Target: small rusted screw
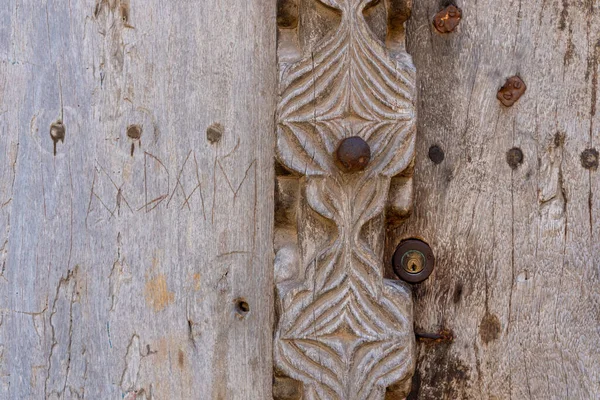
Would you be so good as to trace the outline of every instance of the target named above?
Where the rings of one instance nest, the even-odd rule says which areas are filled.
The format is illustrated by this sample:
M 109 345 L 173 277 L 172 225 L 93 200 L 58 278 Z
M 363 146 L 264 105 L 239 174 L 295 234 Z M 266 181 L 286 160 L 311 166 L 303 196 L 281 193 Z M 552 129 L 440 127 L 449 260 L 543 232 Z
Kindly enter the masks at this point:
M 439 33 L 449 33 L 454 31 L 458 25 L 462 17 L 462 10 L 454 5 L 450 5 L 436 14 L 434 18 L 434 25 L 436 29 Z
M 371 153 L 368 143 L 358 136 L 349 137 L 341 141 L 336 152 L 337 159 L 340 163 L 346 172 L 356 172 L 364 170 L 370 161 Z
M 524 94 L 527 88 L 525 84 L 521 78 L 517 76 L 513 76 L 508 78 L 506 82 L 498 92 L 497 97 L 503 105 L 507 107 L 511 107 L 514 103 L 518 101 L 520 97 Z
M 427 279 L 433 271 L 435 260 L 432 250 L 429 245 L 422 241 L 417 239 L 409 239 L 401 242 L 398 246 L 393 257 L 393 268 L 397 276 L 406 281 L 412 283 L 418 283 Z

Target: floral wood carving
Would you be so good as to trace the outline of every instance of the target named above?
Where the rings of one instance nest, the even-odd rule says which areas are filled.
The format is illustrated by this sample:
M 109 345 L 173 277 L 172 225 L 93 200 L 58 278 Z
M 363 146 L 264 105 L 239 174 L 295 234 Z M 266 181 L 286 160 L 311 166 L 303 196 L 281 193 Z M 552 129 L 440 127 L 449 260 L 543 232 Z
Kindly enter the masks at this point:
M 394 208 L 409 209 L 412 198 L 412 168 L 415 140 L 415 70 L 402 45 L 385 45 L 373 32 L 365 18 L 367 8 L 379 4 L 378 0 L 311 0 L 336 11 L 340 23 L 303 55 L 298 45 L 303 23 L 298 23 L 298 14 L 309 0 L 280 0 L 278 4 L 280 95 L 277 111 L 277 159 L 284 168 L 279 168 L 276 217 L 275 261 L 277 292 L 277 321 L 274 349 L 276 376 L 275 398 L 314 400 L 320 399 L 345 400 L 382 399 L 397 387 L 402 398 L 414 369 L 414 341 L 411 294 L 408 285 L 383 278 L 383 242 L 386 212 Z M 370 154 L 358 172 L 349 172 L 336 151 L 344 139 L 357 137 L 367 143 Z M 407 0 L 386 0 L 388 38 L 398 38 L 398 28 L 408 16 L 389 15 L 396 10 L 410 9 Z M 277 387 L 277 380 L 301 382 L 298 387 Z M 391 184 L 400 176 L 404 185 Z M 398 207 L 399 197 L 407 204 Z M 402 193 L 390 193 L 390 186 Z

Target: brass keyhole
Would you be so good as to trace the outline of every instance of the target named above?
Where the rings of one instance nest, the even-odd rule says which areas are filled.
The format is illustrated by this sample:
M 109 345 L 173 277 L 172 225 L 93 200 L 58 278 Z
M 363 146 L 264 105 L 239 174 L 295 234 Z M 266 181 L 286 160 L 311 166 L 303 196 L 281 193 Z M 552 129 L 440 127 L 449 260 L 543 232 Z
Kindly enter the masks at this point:
M 435 258 L 431 247 L 426 243 L 418 239 L 405 239 L 397 247 L 392 260 L 393 268 L 395 273 L 398 277 L 406 282 L 413 283 L 420 283 L 427 279 L 433 271 L 435 262 Z
M 404 268 L 406 272 L 413 274 L 417 274 L 421 272 L 425 267 L 426 262 L 425 257 L 420 251 L 414 250 L 408 250 L 404 255 L 404 259 L 402 263 L 405 267 Z

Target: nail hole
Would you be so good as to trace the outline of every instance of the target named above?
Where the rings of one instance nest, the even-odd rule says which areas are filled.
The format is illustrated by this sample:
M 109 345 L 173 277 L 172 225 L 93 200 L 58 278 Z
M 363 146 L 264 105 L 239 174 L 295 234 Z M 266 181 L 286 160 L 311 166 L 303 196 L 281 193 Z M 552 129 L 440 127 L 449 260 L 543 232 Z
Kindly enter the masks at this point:
M 589 170 L 597 170 L 599 163 L 599 152 L 595 148 L 591 148 L 583 151 L 580 157 L 582 166 Z
M 124 23 L 127 23 L 129 19 L 129 5 L 126 3 L 122 3 L 120 7 L 121 18 Z
M 141 139 L 142 133 L 142 128 L 138 125 L 129 125 L 127 129 L 127 136 L 132 139 L 137 140 Z
M 236 311 L 239 316 L 244 317 L 250 312 L 250 307 L 248 303 L 243 299 L 238 299 L 236 302 Z
M 435 145 L 434 145 L 429 148 L 429 152 L 428 155 L 430 159 L 434 164 L 439 165 L 444 160 L 445 156 L 444 152 L 439 146 Z
M 222 137 L 224 130 L 223 126 L 217 123 L 213 124 L 207 128 L 206 137 L 207 135 L 207 140 L 213 144 L 214 144 L 220 141 Z
M 60 142 L 64 142 L 64 139 L 66 134 L 66 130 L 65 126 L 61 120 L 57 120 L 55 123 L 51 124 L 50 129 L 50 136 L 54 143 L 54 155 L 56 155 L 56 150 L 57 144 L 60 140 Z
M 509 166 L 514 170 L 518 168 L 523 162 L 524 160 L 524 156 L 522 151 L 520 148 L 514 147 L 507 152 L 506 156 L 506 160 Z
M 141 145 L 142 128 L 138 125 L 129 125 L 127 129 L 127 136 L 131 139 L 140 141 L 139 145 L 140 143 Z M 131 145 L 130 155 L 133 157 L 135 148 L 135 143 L 132 142 Z

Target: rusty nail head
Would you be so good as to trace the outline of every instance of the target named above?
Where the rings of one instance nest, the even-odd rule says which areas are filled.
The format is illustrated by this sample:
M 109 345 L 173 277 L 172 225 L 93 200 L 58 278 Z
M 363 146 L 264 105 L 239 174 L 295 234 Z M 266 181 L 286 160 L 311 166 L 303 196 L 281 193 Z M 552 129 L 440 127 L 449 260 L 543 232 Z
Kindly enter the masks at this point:
M 454 31 L 458 25 L 462 17 L 462 13 L 461 9 L 453 5 L 450 5 L 436 14 L 434 18 L 434 25 L 437 31 L 441 33 L 449 33 Z
M 511 107 L 514 103 L 518 101 L 520 97 L 524 94 L 527 88 L 525 84 L 521 78 L 517 76 L 513 76 L 508 78 L 506 82 L 498 92 L 497 97 L 503 105 L 507 107 Z
M 354 136 L 346 138 L 340 142 L 336 152 L 337 159 L 341 164 L 343 168 L 346 172 L 355 172 L 364 170 L 370 161 L 371 153 L 368 143 L 358 136 Z
M 432 250 L 429 245 L 422 241 L 417 239 L 409 239 L 401 242 L 398 246 L 393 257 L 393 268 L 397 276 L 403 280 L 412 283 L 418 283 L 424 281 L 429 277 L 433 270 L 435 262 L 435 258 Z
M 448 329 L 443 329 L 438 333 L 415 332 L 415 335 L 418 341 L 423 342 L 439 343 L 440 342 L 452 342 L 454 338 L 453 332 Z

